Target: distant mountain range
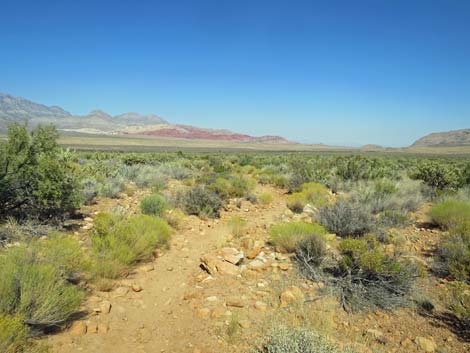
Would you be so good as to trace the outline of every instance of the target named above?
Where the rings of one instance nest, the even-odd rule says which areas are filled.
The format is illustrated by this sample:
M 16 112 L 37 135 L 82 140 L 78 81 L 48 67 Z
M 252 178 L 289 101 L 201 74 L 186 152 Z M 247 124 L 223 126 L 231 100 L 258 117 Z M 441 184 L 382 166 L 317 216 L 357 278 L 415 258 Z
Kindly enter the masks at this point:
M 167 137 L 176 138 L 259 143 L 287 144 L 293 143 L 279 136 L 266 136 L 256 137 L 224 130 L 208 129 L 170 123 L 161 117 L 153 114 L 143 115 L 133 112 L 112 116 L 102 110 L 94 110 L 87 115 L 83 116 L 74 115 L 57 106 L 48 106 L 30 101 L 21 97 L 16 97 L 6 94 L 0 93 L 0 131 L 6 131 L 9 124 L 16 122 L 28 122 L 28 126 L 33 127 L 40 124 L 54 124 L 59 131 L 99 135 L 135 135 L 152 136 L 158 138 L 163 138 Z
M 444 132 L 437 132 L 429 134 L 417 140 L 413 143 L 412 147 L 438 147 L 463 146 L 470 145 L 470 129 L 463 129 L 459 130 L 456 130 Z

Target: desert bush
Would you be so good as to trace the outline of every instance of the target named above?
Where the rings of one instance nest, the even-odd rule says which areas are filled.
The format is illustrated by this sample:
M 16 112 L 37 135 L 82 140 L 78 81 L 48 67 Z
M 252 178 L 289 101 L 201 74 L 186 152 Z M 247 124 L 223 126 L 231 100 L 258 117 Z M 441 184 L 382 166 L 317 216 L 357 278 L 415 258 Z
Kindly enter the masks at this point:
M 22 317 L 16 316 L 12 316 L 0 314 L 0 352 L 7 353 L 18 353 L 22 351 L 22 347 L 26 344 L 28 331 L 27 327 L 23 323 Z
M 258 200 L 260 204 L 264 205 L 268 205 L 272 203 L 273 199 L 273 196 L 268 192 L 263 192 L 258 196 Z
M 35 241 L 30 244 L 31 249 L 35 252 L 37 257 L 41 263 L 47 264 L 55 267 L 64 278 L 72 281 L 78 278 L 83 271 L 87 269 L 88 264 L 85 255 L 77 241 L 69 236 L 61 234 L 52 234 L 47 239 Z
M 322 207 L 319 212 L 319 222 L 331 232 L 342 237 L 348 236 L 359 237 L 373 230 L 375 224 L 375 220 L 364 206 L 359 204 L 355 204 L 346 200 L 338 200 L 335 204 Z
M 295 249 L 295 259 L 301 273 L 306 277 L 312 280 L 321 280 L 321 273 L 320 269 L 324 259 L 327 254 L 325 241 L 322 236 L 315 234 L 306 237 L 298 242 Z
M 463 224 L 470 223 L 470 203 L 468 202 L 450 199 L 433 205 L 429 213 L 433 221 L 438 225 L 445 229 L 449 229 L 457 227 Z
M 417 164 L 414 171 L 409 175 L 414 179 L 421 180 L 435 191 L 452 190 L 456 190 L 461 184 L 461 180 L 458 169 L 454 166 L 434 161 L 424 161 Z
M 99 196 L 102 196 L 111 198 L 115 198 L 124 190 L 125 186 L 125 180 L 124 178 L 120 176 L 115 176 L 117 177 L 108 178 L 104 183 L 99 186 L 98 192 Z
M 203 185 L 198 185 L 176 196 L 176 204 L 184 210 L 187 214 L 205 217 L 219 217 L 219 211 L 223 204 L 221 198 L 214 192 L 210 190 Z
M 33 250 L 22 247 L 7 250 L 0 254 L 0 299 L 0 314 L 9 315 L 20 315 L 26 320 L 33 323 L 50 324 L 65 321 L 79 309 L 83 296 L 82 291 L 75 286 L 68 284 L 63 276 L 63 272 L 53 264 L 43 259 Z
M 399 306 L 407 305 L 417 273 L 417 267 L 411 263 L 399 261 L 395 258 L 384 253 L 378 248 L 375 238 L 361 239 L 348 238 L 342 241 L 339 247 L 342 257 L 337 267 L 332 270 L 333 277 L 328 280 L 336 288 L 342 307 L 349 311 L 384 309 L 389 310 Z
M 291 252 L 295 251 L 297 243 L 307 237 L 312 236 L 319 235 L 323 235 L 327 233 L 324 227 L 318 224 L 314 224 L 301 222 L 292 222 L 288 223 L 282 223 L 272 226 L 269 231 L 270 237 L 270 241 L 280 249 L 287 252 Z
M 40 223 L 34 220 L 18 220 L 12 217 L 8 217 L 3 224 L 0 225 L 0 245 L 3 243 L 9 243 L 19 241 L 29 242 L 33 239 L 49 234 L 54 228 L 46 224 Z
M 454 281 L 447 285 L 448 293 L 447 298 L 447 302 L 451 311 L 457 318 L 461 320 L 467 330 L 470 329 L 470 284 L 464 282 Z
M 97 195 L 98 197 L 98 192 L 99 184 L 96 179 L 92 177 L 88 177 L 81 180 L 81 186 L 80 190 L 81 200 L 84 204 L 90 204 Z
M 348 352 L 352 353 L 350 349 L 340 350 L 326 338 L 317 332 L 308 330 L 304 328 L 289 328 L 285 326 L 280 326 L 274 328 L 263 340 L 259 348 L 255 349 L 253 353 L 344 353 Z
M 305 205 L 310 204 L 316 207 L 320 207 L 324 206 L 329 203 L 330 197 L 328 189 L 323 185 L 314 182 L 310 182 L 302 185 L 300 192 L 294 193 L 288 196 L 287 201 L 287 206 L 294 212 L 302 212 Z
M 470 232 L 463 232 L 449 235 L 438 247 L 438 254 L 441 261 L 438 266 L 438 270 L 442 271 L 446 275 L 450 275 L 452 278 L 470 283 Z
M 95 277 L 100 278 L 118 278 L 126 268 L 140 261 L 150 260 L 156 247 L 165 246 L 170 238 L 171 230 L 167 223 L 161 219 L 146 215 L 133 215 L 126 218 L 107 214 L 100 214 L 95 219 L 94 233 L 92 237 L 92 245 L 93 255 L 95 262 L 93 269 Z
M 161 216 L 164 212 L 167 207 L 167 203 L 165 199 L 162 195 L 158 194 L 153 194 L 143 198 L 141 201 L 140 206 L 141 209 L 143 214 L 158 216 Z
M 62 150 L 56 141 L 58 135 L 56 130 L 52 126 L 48 127 L 39 126 L 28 133 L 26 127 L 18 124 L 14 124 L 9 127 L 7 142 L 0 142 L 0 164 L 2 168 L 0 175 L 0 219 L 9 216 L 21 217 L 37 217 L 43 219 L 54 217 L 60 217 L 74 210 L 80 204 L 79 183 L 75 170 L 77 166 L 72 163 L 72 156 L 70 152 Z
M 234 216 L 227 221 L 227 224 L 230 230 L 232 235 L 236 237 L 241 237 L 244 233 L 244 231 L 247 225 L 247 221 L 242 218 L 238 216 Z

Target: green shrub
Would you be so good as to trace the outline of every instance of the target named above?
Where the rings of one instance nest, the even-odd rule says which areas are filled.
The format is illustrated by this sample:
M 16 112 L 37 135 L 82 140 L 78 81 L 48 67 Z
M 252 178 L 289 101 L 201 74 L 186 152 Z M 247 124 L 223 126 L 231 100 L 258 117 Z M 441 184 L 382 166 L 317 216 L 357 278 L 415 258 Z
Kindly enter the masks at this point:
M 350 349 L 340 350 L 327 339 L 315 331 L 311 331 L 304 328 L 289 328 L 284 326 L 280 326 L 275 328 L 265 337 L 260 345 L 261 346 L 253 351 L 256 353 L 344 353 L 348 352 L 352 353 Z
M 204 185 L 199 185 L 178 196 L 177 203 L 187 214 L 200 216 L 205 217 L 219 217 L 219 211 L 223 204 L 221 198 L 214 192 L 208 189 Z
M 337 267 L 330 271 L 335 276 L 329 280 L 337 290 L 343 307 L 348 311 L 384 309 L 390 310 L 398 306 L 407 305 L 417 273 L 417 267 L 411 263 L 403 262 L 382 252 L 377 246 L 377 241 L 373 237 L 365 239 L 355 239 L 351 238 L 341 241 L 339 248 L 342 257 Z
M 65 279 L 73 279 L 79 277 L 80 273 L 86 269 L 88 264 L 83 252 L 78 242 L 69 236 L 60 234 L 56 234 L 49 237 L 45 240 L 36 241 L 31 244 L 31 248 L 35 251 L 41 263 L 49 264 L 57 268 Z
M 294 212 L 302 212 L 304 207 L 308 204 L 310 204 L 315 207 L 320 207 L 324 206 L 329 203 L 330 197 L 328 189 L 323 185 L 313 182 L 303 184 L 300 192 L 294 193 L 288 196 L 287 201 L 287 206 Z
M 162 195 L 158 194 L 153 194 L 143 198 L 141 201 L 140 206 L 141 209 L 143 214 L 158 216 L 162 216 L 167 206 L 167 203 L 165 199 Z
M 447 300 L 449 308 L 456 317 L 460 319 L 466 329 L 470 329 L 470 284 L 462 282 L 455 281 L 450 283 L 447 287 L 448 291 L 448 295 Z
M 273 196 L 269 193 L 268 192 L 264 192 L 259 195 L 258 200 L 262 205 L 267 205 L 271 204 L 273 200 Z
M 297 243 L 305 238 L 309 236 L 319 235 L 323 235 L 327 233 L 324 227 L 318 224 L 313 224 L 301 222 L 292 222 L 288 223 L 282 223 L 272 226 L 269 231 L 270 235 L 270 241 L 280 249 L 287 252 L 291 252 L 295 251 Z
M 37 217 L 43 219 L 62 216 L 78 207 L 80 202 L 79 184 L 76 170 L 77 166 L 72 163 L 70 152 L 62 150 L 56 141 L 58 135 L 56 130 L 51 126 L 47 127 L 39 126 L 28 133 L 25 126 L 14 124 L 9 127 L 7 142 L 0 142 L 0 164 L 2 168 L 0 175 L 0 218 L 11 216 L 22 218 L 27 217 Z
M 21 317 L 16 316 L 12 316 L 0 314 L 0 352 L 7 353 L 14 353 L 21 352 L 23 347 L 26 343 L 28 331 L 27 327 L 23 323 Z
M 61 270 L 54 265 L 39 256 L 35 251 L 20 247 L 0 253 L 0 287 L 0 314 L 19 315 L 25 319 L 33 322 L 49 324 L 66 320 L 79 309 L 84 294 L 75 286 L 68 284 L 63 277 Z
M 149 260 L 152 256 L 154 250 L 157 247 L 166 245 L 170 237 L 171 230 L 167 223 L 161 219 L 146 215 L 135 215 L 125 218 L 104 214 L 96 216 L 95 223 L 94 234 L 92 238 L 92 246 L 95 263 L 93 270 L 96 277 L 112 278 L 116 278 L 121 275 L 123 270 L 139 261 Z
M 295 255 L 296 262 L 299 267 L 301 273 L 306 277 L 312 280 L 320 280 L 320 274 L 318 269 L 321 265 L 327 253 L 326 249 L 326 245 L 325 241 L 322 236 L 314 234 L 307 237 L 301 240 L 296 244 Z
M 98 194 L 101 196 L 112 198 L 117 198 L 119 194 L 120 193 L 124 190 L 125 186 L 125 179 L 120 176 L 116 176 L 116 177 L 109 178 L 102 184 L 100 186 L 98 190 Z
M 97 195 L 98 197 L 98 189 L 99 185 L 96 179 L 92 177 L 88 177 L 90 178 L 86 178 L 81 181 L 81 190 L 80 188 L 81 201 L 85 204 L 90 204 Z
M 443 270 L 444 274 L 449 275 L 455 279 L 469 283 L 470 283 L 470 232 L 458 234 L 451 234 L 439 245 L 438 252 L 441 262 L 439 270 Z
M 247 223 L 247 221 L 242 218 L 238 216 L 234 216 L 227 221 L 227 224 L 230 229 L 232 235 L 236 237 L 241 237 L 244 233 Z
M 461 185 L 461 180 L 458 169 L 453 166 L 435 161 L 423 161 L 418 164 L 415 171 L 411 173 L 411 178 L 421 180 L 426 184 L 433 189 L 437 191 L 450 190 L 455 190 Z
M 359 237 L 373 230 L 375 225 L 375 220 L 366 208 L 358 204 L 354 204 L 345 200 L 338 200 L 335 204 L 322 207 L 319 212 L 319 217 L 320 223 L 324 226 L 331 232 L 342 237 L 348 236 Z
M 433 205 L 429 213 L 433 221 L 440 226 L 445 229 L 449 229 L 454 228 L 466 223 L 470 223 L 470 203 L 462 201 L 450 199 Z

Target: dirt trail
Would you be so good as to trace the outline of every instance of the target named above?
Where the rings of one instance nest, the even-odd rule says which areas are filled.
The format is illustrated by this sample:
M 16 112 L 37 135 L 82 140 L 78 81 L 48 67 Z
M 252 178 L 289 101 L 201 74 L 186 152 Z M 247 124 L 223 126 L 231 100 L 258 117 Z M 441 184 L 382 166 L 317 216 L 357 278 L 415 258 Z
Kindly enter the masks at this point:
M 197 352 L 212 352 L 227 351 L 225 343 L 213 336 L 208 328 L 210 321 L 199 319 L 188 301 L 183 299 L 188 290 L 198 290 L 200 281 L 208 276 L 199 267 L 201 256 L 223 245 L 228 232 L 225 220 L 233 216 L 240 215 L 247 221 L 247 227 L 265 233 L 265 228 L 280 218 L 286 208 L 281 191 L 268 187 L 259 187 L 264 191 L 270 192 L 275 198 L 270 206 L 255 206 L 245 201 L 240 209 L 236 208 L 223 212 L 220 220 L 203 221 L 195 217 L 189 217 L 182 230 L 174 233 L 170 248 L 152 263 L 154 269 L 149 271 L 149 265 L 145 264 L 136 269 L 128 278 L 121 280 L 112 292 L 97 292 L 90 298 L 87 308 L 99 307 L 102 300 L 109 301 L 113 305 L 109 314 L 102 313 L 91 315 L 85 319 L 92 323 L 109 325 L 109 332 L 88 333 L 82 336 L 73 336 L 69 330 L 49 337 L 49 341 L 55 353 L 94 352 L 106 353 Z M 220 290 L 230 294 L 231 288 L 222 282 Z M 130 287 L 134 284 L 142 287 L 142 292 L 134 292 Z

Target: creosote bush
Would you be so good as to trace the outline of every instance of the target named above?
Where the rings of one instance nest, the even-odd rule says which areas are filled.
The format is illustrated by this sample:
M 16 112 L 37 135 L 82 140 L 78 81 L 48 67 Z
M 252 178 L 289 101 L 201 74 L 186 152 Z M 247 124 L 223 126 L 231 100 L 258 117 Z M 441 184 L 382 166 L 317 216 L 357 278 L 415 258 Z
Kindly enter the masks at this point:
M 147 215 L 162 216 L 162 215 L 167 207 L 167 203 L 165 199 L 162 195 L 158 194 L 153 194 L 143 198 L 141 201 L 140 206 L 142 213 Z
M 301 240 L 296 244 L 295 255 L 295 259 L 299 268 L 301 273 L 306 277 L 312 280 L 321 280 L 321 274 L 318 270 L 321 266 L 327 253 L 325 240 L 322 236 L 314 234 L 307 237 Z
M 181 207 L 187 214 L 213 218 L 219 216 L 219 211 L 223 204 L 222 200 L 215 192 L 210 190 L 203 185 L 198 185 L 178 195 L 176 201 L 177 206 Z
M 445 275 L 450 275 L 452 278 L 470 283 L 470 232 L 463 233 L 450 234 L 438 247 L 438 253 L 441 261 L 439 268 Z
M 320 225 L 315 223 L 295 222 L 291 222 L 287 223 L 282 223 L 272 226 L 269 231 L 270 237 L 270 241 L 280 249 L 286 252 L 294 252 L 296 248 L 297 243 L 307 237 L 311 236 L 320 235 L 324 235 L 327 233 L 324 227 Z
M 339 247 L 342 257 L 335 268 L 328 271 L 334 276 L 328 280 L 336 289 L 343 307 L 349 311 L 384 309 L 389 310 L 399 306 L 407 305 L 409 301 L 409 295 L 413 287 L 414 281 L 417 276 L 417 267 L 411 263 L 400 261 L 396 258 L 386 254 L 380 250 L 374 236 L 366 239 L 346 239 L 341 242 Z
M 331 232 L 339 236 L 344 237 L 348 236 L 359 237 L 364 235 L 374 229 L 375 220 L 365 207 L 359 204 L 355 204 L 346 200 L 338 200 L 335 204 L 322 207 L 319 213 L 319 222 Z
M 169 240 L 171 234 L 171 230 L 167 223 L 163 220 L 158 218 L 146 215 L 134 215 L 127 217 L 121 217 L 104 213 L 100 213 L 95 219 L 94 233 L 92 239 L 92 246 L 94 263 L 93 270 L 95 277 L 112 279 L 117 278 L 130 266 L 140 261 L 149 260 L 152 256 L 154 250 L 158 247 L 165 246 Z
M 464 324 L 466 329 L 470 329 L 470 284 L 463 282 L 455 281 L 448 284 L 447 289 L 448 291 L 447 300 L 449 308 L 454 315 Z

